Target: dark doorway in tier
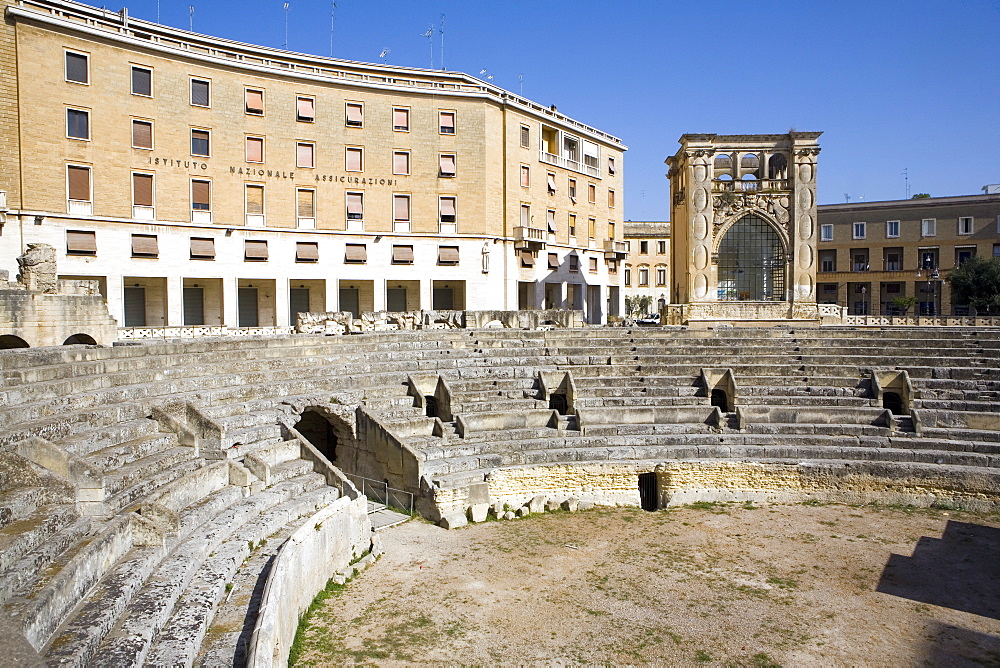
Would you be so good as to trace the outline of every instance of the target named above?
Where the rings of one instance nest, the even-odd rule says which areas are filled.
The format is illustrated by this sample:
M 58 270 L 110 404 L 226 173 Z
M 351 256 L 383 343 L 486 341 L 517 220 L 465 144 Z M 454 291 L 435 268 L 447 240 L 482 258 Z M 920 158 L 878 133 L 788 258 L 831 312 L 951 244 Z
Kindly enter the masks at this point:
M 885 391 L 883 394 L 883 408 L 888 409 L 893 415 L 900 415 L 904 414 L 903 402 L 900 393 Z
M 295 424 L 294 428 L 331 462 L 337 461 L 336 452 L 338 439 L 329 421 L 317 412 L 310 410 L 306 410 L 301 415 L 299 422 Z
M 655 472 L 639 473 L 638 483 L 640 498 L 640 505 L 643 510 L 654 511 L 658 509 L 659 502 L 657 481 Z
M 561 415 L 566 415 L 568 411 L 568 401 L 566 395 L 563 393 L 551 393 L 549 403 L 549 408 L 557 411 Z
M 719 407 L 722 412 L 730 412 L 729 402 L 727 394 L 724 390 L 716 388 L 711 391 L 711 396 L 710 401 L 711 405 Z

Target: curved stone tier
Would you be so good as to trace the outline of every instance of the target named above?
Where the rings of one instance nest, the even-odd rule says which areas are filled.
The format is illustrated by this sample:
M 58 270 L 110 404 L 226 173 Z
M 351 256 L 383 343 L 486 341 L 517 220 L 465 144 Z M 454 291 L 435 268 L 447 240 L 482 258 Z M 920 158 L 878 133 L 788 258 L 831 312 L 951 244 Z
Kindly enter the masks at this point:
M 660 506 L 702 499 L 822 499 L 996 508 L 1000 454 L 1000 337 L 994 329 L 725 329 L 713 330 L 595 328 L 546 331 L 462 330 L 334 337 L 308 336 L 0 352 L 0 600 L 5 633 L 48 662 L 192 665 L 245 644 L 258 620 L 248 594 L 245 628 L 237 632 L 211 626 L 221 600 L 240 597 L 228 587 L 239 568 L 264 568 L 252 555 L 265 541 L 282 542 L 349 495 L 353 515 L 364 501 L 343 474 L 370 490 L 391 488 L 389 502 L 402 506 L 410 493 L 420 514 L 449 525 L 545 499 Z M 344 520 L 342 535 L 329 537 L 343 554 L 323 568 L 343 568 L 371 547 L 369 522 Z

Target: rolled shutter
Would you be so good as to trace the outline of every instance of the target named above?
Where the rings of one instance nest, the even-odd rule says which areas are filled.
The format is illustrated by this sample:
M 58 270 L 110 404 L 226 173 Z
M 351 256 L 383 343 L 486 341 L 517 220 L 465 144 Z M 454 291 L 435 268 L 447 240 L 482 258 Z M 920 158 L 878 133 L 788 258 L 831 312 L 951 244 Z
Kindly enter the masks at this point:
M 192 203 L 202 205 L 207 208 L 210 207 L 210 182 L 195 180 L 192 183 Z
M 315 217 L 315 195 L 313 190 L 297 190 L 297 213 L 298 217 L 307 218 L 311 218 Z
M 76 82 L 83 83 L 88 83 L 88 56 L 80 54 L 66 53 L 66 79 Z
M 96 232 L 92 231 L 83 231 L 67 230 L 67 252 L 77 254 L 96 254 L 97 250 L 96 241 Z
M 305 262 L 314 262 L 319 260 L 318 246 L 318 242 L 297 242 L 296 247 L 296 261 Z
M 409 154 L 404 152 L 397 152 L 393 154 L 393 174 L 405 175 L 409 173 Z
M 548 253 L 548 268 L 553 270 L 559 268 L 559 262 L 557 253 Z
M 347 171 L 362 171 L 362 150 L 358 148 L 347 148 L 347 165 L 346 167 Z
M 409 109 L 397 109 L 399 108 L 393 110 L 393 121 L 394 129 L 401 130 L 409 130 Z
M 394 221 L 410 221 L 410 198 L 407 196 L 394 196 L 393 212 L 394 212 Z
M 215 259 L 215 253 L 214 238 L 202 238 L 192 237 L 190 243 L 190 254 L 192 258 L 200 258 Z
M 450 111 L 442 111 L 440 114 L 440 132 L 446 134 L 454 134 L 455 130 L 455 113 Z
M 442 217 L 449 216 L 453 218 L 456 216 L 456 197 L 442 197 L 440 200 L 440 212 Z
M 246 140 L 246 156 L 248 162 L 263 162 L 263 147 L 264 141 L 262 138 L 254 137 L 248 137 Z
M 134 204 L 138 206 L 145 206 L 149 207 L 153 206 L 153 176 L 146 174 L 133 174 L 133 196 Z
M 91 201 L 91 189 L 90 185 L 91 169 L 87 167 L 68 166 L 68 181 L 69 199 L 79 201 Z
M 347 193 L 347 210 L 348 214 L 356 214 L 359 216 L 363 216 L 363 193 Z
M 266 240 L 245 240 L 245 258 L 248 260 L 268 260 L 268 249 Z
M 547 231 L 550 233 L 556 233 L 557 229 L 556 227 L 555 214 L 555 210 L 547 210 Z
M 530 167 L 522 165 L 521 168 L 521 175 L 520 182 L 521 186 L 528 187 L 530 183 Z
M 131 71 L 132 79 L 132 91 L 134 94 L 150 96 L 152 91 L 151 82 L 152 72 L 148 69 L 133 67 Z
M 193 105 L 204 106 L 209 106 L 209 83 L 206 81 L 202 81 L 192 80 L 191 85 L 191 102 Z
M 547 186 L 549 193 L 556 193 L 556 188 L 555 175 L 551 173 L 547 173 Z
M 347 122 L 351 125 L 363 125 L 363 107 L 359 104 L 347 104 L 346 108 Z
M 307 143 L 299 143 L 297 146 L 297 166 L 309 168 L 314 167 L 314 145 Z
M 440 171 L 442 175 L 449 176 L 454 176 L 456 173 L 456 155 L 440 155 Z
M 455 246 L 439 246 L 438 261 L 439 264 L 455 265 L 459 264 L 459 247 Z
M 297 99 L 297 113 L 299 120 L 315 120 L 315 103 L 314 99 L 301 97 Z
M 248 185 L 246 188 L 246 213 L 249 215 L 263 215 L 264 211 L 264 187 L 256 185 Z
M 615 161 L 613 157 L 609 157 L 608 160 L 608 170 L 610 174 L 615 174 L 616 170 L 615 165 Z
M 132 248 L 132 255 L 137 256 L 158 256 L 158 237 L 155 235 L 143 235 L 135 234 L 131 236 Z
M 530 224 L 530 207 L 526 206 L 522 206 L 521 211 L 520 220 L 521 226 L 528 227 Z
M 249 113 L 254 113 L 259 114 L 263 113 L 264 108 L 263 95 L 263 91 L 247 89 L 245 92 L 246 110 Z
M 531 250 L 524 249 L 520 251 L 521 266 L 526 267 L 534 267 L 534 257 Z
M 345 247 L 345 262 L 365 263 L 367 260 L 366 244 L 347 244 Z
M 413 251 L 413 246 L 408 246 L 397 245 L 393 246 L 392 257 L 392 263 L 403 263 L 412 264 L 414 260 Z
M 133 147 L 151 149 L 153 144 L 152 141 L 152 122 L 133 121 Z

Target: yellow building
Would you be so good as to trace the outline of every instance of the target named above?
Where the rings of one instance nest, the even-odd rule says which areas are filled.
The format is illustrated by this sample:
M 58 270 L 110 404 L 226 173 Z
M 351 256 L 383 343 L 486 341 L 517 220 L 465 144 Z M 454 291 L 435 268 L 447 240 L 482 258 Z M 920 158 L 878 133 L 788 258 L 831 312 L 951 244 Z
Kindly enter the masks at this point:
M 625 298 L 637 304 L 639 298 L 648 297 L 649 301 L 644 313 L 660 313 L 670 301 L 670 222 L 639 222 L 625 221 L 624 226 L 624 235 L 628 248 L 624 272 L 624 286 Z M 632 313 L 632 315 L 642 315 L 643 313 Z
M 64 0 L 0 0 L 7 21 L 0 27 L 0 268 L 16 269 L 15 259 L 31 241 L 57 247 L 60 278 L 97 279 L 119 326 L 151 327 L 197 325 L 288 327 L 298 311 L 362 311 L 440 309 L 582 308 L 588 321 L 598 324 L 621 309 L 623 146 L 620 139 L 465 74 L 328 59 L 208 37 Z

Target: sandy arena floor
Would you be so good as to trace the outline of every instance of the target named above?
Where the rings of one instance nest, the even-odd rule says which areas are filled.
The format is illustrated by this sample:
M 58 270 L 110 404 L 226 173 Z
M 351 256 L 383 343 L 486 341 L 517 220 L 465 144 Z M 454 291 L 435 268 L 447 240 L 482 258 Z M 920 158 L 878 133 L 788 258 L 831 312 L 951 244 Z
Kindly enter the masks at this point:
M 829 505 L 786 505 L 699 504 L 655 513 L 628 508 L 550 514 L 505 522 L 489 522 L 448 531 L 417 520 L 383 532 L 385 556 L 332 597 L 314 615 L 298 665 L 401 664 L 646 664 L 740 666 L 1000 666 L 1000 515 L 977 515 L 951 511 Z

